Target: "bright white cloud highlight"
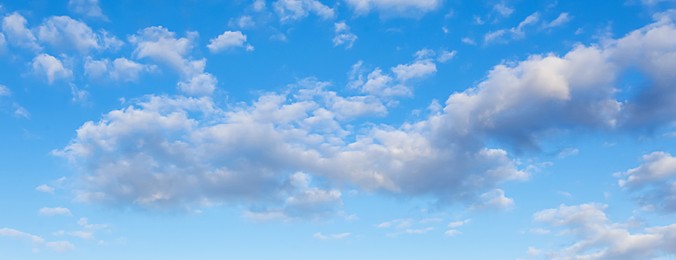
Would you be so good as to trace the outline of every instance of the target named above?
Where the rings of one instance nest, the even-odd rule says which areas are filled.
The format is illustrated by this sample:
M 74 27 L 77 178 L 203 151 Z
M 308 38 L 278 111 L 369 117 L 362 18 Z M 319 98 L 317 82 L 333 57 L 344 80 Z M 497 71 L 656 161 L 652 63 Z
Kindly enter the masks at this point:
M 335 14 L 333 9 L 323 4 L 317 0 L 277 0 L 272 4 L 275 11 L 279 17 L 281 22 L 286 22 L 290 21 L 299 20 L 306 17 L 310 14 L 315 14 L 321 18 L 326 20 L 334 18 Z
M 2 21 L 2 28 L 3 32 L 6 37 L 8 42 L 13 45 L 25 48 L 35 51 L 41 50 L 41 47 L 38 45 L 37 40 L 29 28 L 27 28 L 27 21 L 20 13 L 14 12 L 4 17 Z
M 64 66 L 62 62 L 58 59 L 53 56 L 46 54 L 40 54 L 34 58 L 32 62 L 32 66 L 33 72 L 39 75 L 46 77 L 48 83 L 51 84 L 57 80 L 62 80 L 69 79 L 72 75 L 72 71 Z
M 619 186 L 627 189 L 637 195 L 638 202 L 650 208 L 672 213 L 676 211 L 676 158 L 670 154 L 665 152 L 655 152 L 642 156 L 643 163 L 639 166 L 621 173 L 616 173 L 617 176 L 623 178 L 618 181 Z
M 350 28 L 345 22 L 339 22 L 334 24 L 334 29 L 335 35 L 333 39 L 334 46 L 344 45 L 347 49 L 351 48 L 358 37 L 355 34 L 351 33 Z
M 630 229 L 628 224 L 611 222 L 604 211 L 607 206 L 596 204 L 582 204 L 573 206 L 560 205 L 560 207 L 541 211 L 534 214 L 534 219 L 539 222 L 547 223 L 553 227 L 561 229 L 559 234 L 575 236 L 575 240 L 568 246 L 561 249 L 551 250 L 541 249 L 529 251 L 551 259 L 651 259 L 666 253 L 675 254 L 676 250 L 672 245 L 676 243 L 676 224 L 665 226 L 656 226 L 644 228 L 638 232 L 634 232 Z
M 226 31 L 215 38 L 210 40 L 210 42 L 207 46 L 211 52 L 215 53 L 230 49 L 237 48 L 244 48 L 248 51 L 253 51 L 254 47 L 250 44 L 246 44 L 247 38 L 248 37 L 239 31 Z

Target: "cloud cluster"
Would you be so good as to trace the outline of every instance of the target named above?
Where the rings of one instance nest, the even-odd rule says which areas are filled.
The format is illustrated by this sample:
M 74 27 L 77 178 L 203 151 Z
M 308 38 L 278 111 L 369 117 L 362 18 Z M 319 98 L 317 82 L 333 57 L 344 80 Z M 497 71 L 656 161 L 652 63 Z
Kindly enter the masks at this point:
M 605 212 L 606 206 L 594 203 L 571 206 L 561 205 L 560 207 L 536 212 L 533 217 L 536 221 L 546 223 L 556 228 L 560 228 L 560 234 L 571 235 L 575 237 L 577 241 L 559 250 L 549 250 L 534 249 L 528 250 L 533 254 L 546 257 L 550 259 L 649 259 L 660 256 L 664 253 L 675 254 L 676 250 L 672 247 L 676 242 L 676 224 L 665 226 L 657 226 L 645 228 L 640 232 L 632 232 L 632 227 L 628 224 L 611 222 Z
M 627 189 L 637 195 L 638 201 L 644 206 L 649 208 L 671 213 L 676 212 L 676 158 L 670 154 L 665 152 L 654 152 L 643 156 L 643 163 L 639 166 L 621 173 L 617 173 L 616 176 L 623 178 L 618 181 L 619 186 Z
M 345 0 L 346 3 L 352 7 L 357 14 L 366 14 L 372 11 L 378 11 L 381 15 L 386 17 L 391 16 L 403 16 L 418 15 L 433 11 L 440 7 L 442 2 L 441 0 L 420 0 L 416 1 L 398 0 Z
M 676 116 L 640 97 L 649 93 L 662 93 L 667 96 L 674 93 L 668 82 L 673 82 L 673 59 L 664 58 L 675 56 L 676 36 L 672 15 L 656 16 L 656 22 L 617 40 L 609 40 L 602 45 L 578 46 L 563 55 L 533 55 L 522 61 L 496 65 L 476 87 L 451 94 L 443 107 L 439 106 L 422 119 L 397 125 L 365 123 L 352 124 L 354 118 L 385 115 L 394 97 L 412 95 L 410 82 L 436 73 L 435 52 L 420 50 L 412 63 L 394 66 L 388 72 L 377 68 L 367 74 L 361 62 L 354 65 L 348 85 L 364 95 L 342 96 L 326 89 L 331 85 L 311 79 L 301 81 L 286 92 L 264 94 L 250 104 L 242 103 L 218 106 L 209 98 L 149 96 L 122 109 L 109 112 L 99 122 L 88 122 L 81 126 L 71 144 L 55 153 L 69 159 L 82 175 L 79 196 L 81 200 L 147 208 L 184 208 L 221 203 L 239 203 L 250 206 L 249 216 L 260 219 L 281 217 L 320 216 L 339 208 L 342 187 L 351 187 L 398 196 L 431 198 L 440 204 L 461 203 L 476 208 L 509 208 L 514 202 L 499 185 L 506 181 L 528 179 L 529 173 L 507 151 L 537 150 L 541 141 L 557 133 L 571 131 L 634 129 L 637 124 L 643 127 L 659 127 L 673 121 Z M 187 79 L 209 82 L 209 74 L 203 73 L 204 61 L 188 58 L 194 34 L 182 39 L 162 27 L 148 27 L 129 39 L 135 46 L 134 57 L 151 59 L 173 68 Z M 653 83 L 635 98 L 620 100 L 616 99 L 617 82 L 630 65 L 639 67 Z M 298 172 L 311 177 L 321 186 L 290 185 Z M 187 93 L 210 93 L 214 88 L 192 88 L 180 86 Z
M 198 96 L 203 95 L 210 95 L 216 88 L 217 80 L 212 74 L 205 72 L 206 59 L 194 60 L 190 55 L 197 33 L 191 32 L 185 37 L 177 38 L 175 33 L 161 26 L 156 26 L 152 27 L 148 27 L 138 31 L 138 33 L 129 37 L 129 41 L 134 45 L 133 57 L 139 59 L 149 59 L 160 64 L 167 66 L 177 72 L 181 76 L 181 81 L 177 84 L 179 89 L 186 94 Z

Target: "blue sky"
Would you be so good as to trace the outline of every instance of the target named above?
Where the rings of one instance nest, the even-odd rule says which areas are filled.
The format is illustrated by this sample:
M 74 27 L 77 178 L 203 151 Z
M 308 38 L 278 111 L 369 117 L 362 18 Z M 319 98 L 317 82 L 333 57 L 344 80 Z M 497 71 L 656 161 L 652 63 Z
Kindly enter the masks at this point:
M 669 0 L 590 1 L 318 0 L 155 1 L 39 0 L 35 1 L 0 1 L 0 209 L 0 258 L 5 259 L 511 259 L 676 259 L 676 222 L 676 2 Z

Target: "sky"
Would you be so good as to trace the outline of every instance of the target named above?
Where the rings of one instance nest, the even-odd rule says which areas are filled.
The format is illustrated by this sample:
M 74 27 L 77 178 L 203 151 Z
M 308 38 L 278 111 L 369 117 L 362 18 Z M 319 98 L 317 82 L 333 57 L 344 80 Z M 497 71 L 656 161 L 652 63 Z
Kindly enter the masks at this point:
M 156 1 L 60 0 L 0 1 L 0 259 L 676 259 L 676 91 L 676 0 L 569 1 L 351 0 L 251 0 Z

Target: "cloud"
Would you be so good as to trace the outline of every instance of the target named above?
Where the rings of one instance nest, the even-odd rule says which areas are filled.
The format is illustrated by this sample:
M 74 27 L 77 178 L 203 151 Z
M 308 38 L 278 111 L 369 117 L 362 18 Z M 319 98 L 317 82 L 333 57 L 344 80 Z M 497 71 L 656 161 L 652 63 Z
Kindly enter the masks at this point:
M 212 53 L 220 52 L 224 50 L 236 48 L 246 48 L 247 51 L 253 51 L 254 47 L 249 44 L 245 44 L 247 40 L 247 36 L 239 31 L 226 31 L 217 37 L 210 40 L 210 42 L 207 46 Z
M 45 244 L 47 248 L 51 249 L 58 252 L 64 252 L 71 251 L 75 249 L 74 245 L 68 241 L 54 241 L 52 242 L 48 242 Z
M 7 41 L 12 45 L 21 47 L 35 51 L 41 50 L 41 47 L 38 45 L 36 37 L 33 34 L 30 29 L 27 28 L 27 21 L 20 13 L 14 12 L 4 17 L 2 21 L 2 29 Z
M 344 239 L 350 236 L 352 234 L 350 233 L 343 233 L 329 234 L 325 235 L 320 232 L 316 232 L 318 233 L 313 234 L 313 236 L 315 239 L 322 240 L 331 240 Z
M 9 88 L 4 85 L 0 84 L 0 96 L 11 96 L 11 92 Z
M 302 82 L 278 93 L 265 93 L 251 103 L 216 105 L 210 98 L 151 96 L 132 102 L 127 107 L 111 111 L 97 121 L 86 122 L 77 131 L 77 135 L 68 146 L 53 153 L 68 159 L 82 177 L 77 193 L 80 200 L 120 206 L 154 209 L 181 209 L 228 203 L 245 205 L 247 216 L 260 219 L 326 216 L 328 212 L 340 210 L 342 186 L 399 197 L 427 198 L 441 205 L 460 203 L 474 209 L 493 208 L 509 208 L 515 203 L 501 187 L 502 183 L 528 179 L 530 167 L 514 159 L 505 146 L 515 151 L 538 150 L 540 141 L 561 132 L 624 130 L 634 110 L 624 110 L 643 100 L 616 100 L 616 83 L 628 63 L 664 72 L 670 68 L 670 57 L 676 36 L 653 39 L 654 35 L 669 36 L 673 30 L 673 21 L 660 17 L 657 22 L 617 40 L 610 40 L 601 45 L 577 46 L 561 56 L 553 54 L 533 55 L 523 60 L 496 65 L 475 87 L 451 94 L 443 106 L 420 118 L 397 125 L 349 122 L 352 117 L 370 115 L 382 108 L 375 100 L 390 98 L 395 87 L 432 74 L 430 51 L 420 52 L 411 63 L 393 67 L 391 72 L 375 69 L 366 75 L 361 63 L 356 63 L 348 81 L 364 95 L 342 96 L 326 90 L 331 84 L 315 81 Z M 296 171 L 311 177 L 320 185 L 304 187 L 289 184 Z M 370 112 L 351 115 L 338 103 L 348 101 L 349 106 L 363 106 Z M 670 78 L 646 69 L 647 77 L 668 83 Z M 673 120 L 674 114 L 665 114 L 654 121 L 656 125 L 667 124 Z M 618 51 L 637 44 L 648 46 L 642 52 Z M 152 42 L 173 42 L 181 40 L 163 36 Z M 673 90 L 656 85 L 647 87 L 646 91 L 657 88 L 668 93 Z M 184 64 L 183 55 L 176 55 L 178 64 Z
M 549 209 L 535 213 L 533 217 L 536 221 L 546 223 L 561 230 L 559 234 L 575 236 L 575 241 L 567 247 L 555 250 L 537 249 L 529 251 L 551 259 L 647 259 L 668 254 L 676 253 L 672 245 L 676 242 L 676 225 L 647 227 L 640 232 L 632 232 L 628 224 L 611 222 L 604 211 L 608 206 L 590 203 L 571 206 L 562 205 L 557 208 Z
M 47 78 L 47 82 L 50 84 L 57 80 L 66 80 L 72 77 L 72 71 L 64 66 L 62 62 L 58 59 L 50 55 L 46 54 L 40 54 L 33 59 L 32 64 L 33 72 L 39 75 L 43 76 Z
M 111 62 L 109 59 L 95 60 L 89 57 L 85 60 L 84 69 L 84 75 L 90 78 L 96 79 L 99 78 L 106 78 L 114 81 L 125 82 L 134 82 L 138 80 L 139 76 L 142 72 L 149 72 L 154 70 L 153 66 L 141 64 L 124 58 L 117 58 Z
M 243 29 L 247 29 L 255 27 L 256 24 L 252 17 L 247 15 L 244 15 L 237 18 L 233 18 L 229 20 L 228 25 L 228 26 L 233 27 L 235 27 Z
M 67 208 L 61 207 L 48 208 L 50 207 L 44 207 L 39 210 L 39 214 L 43 216 L 72 216 L 72 215 L 71 211 Z
M 539 22 L 540 18 L 540 13 L 536 12 L 528 16 L 515 27 L 507 29 L 501 29 L 494 31 L 487 32 L 484 36 L 484 44 L 490 44 L 496 42 L 500 42 L 504 43 L 512 39 L 520 39 L 524 37 L 526 28 L 535 24 Z
M 502 3 L 495 4 L 493 7 L 493 11 L 503 17 L 509 17 L 514 11 L 514 9 L 501 2 Z
M 556 27 L 561 26 L 567 23 L 572 19 L 567 12 L 562 12 L 558 17 L 549 23 L 544 27 L 548 28 L 552 28 Z
M 102 46 L 99 45 L 99 38 L 88 25 L 80 21 L 75 20 L 67 16 L 54 16 L 48 18 L 36 29 L 37 31 L 38 39 L 42 42 L 50 45 L 58 50 L 74 50 L 82 53 L 86 53 L 92 50 L 100 49 Z
M 627 189 L 634 194 L 637 194 L 637 199 L 642 205 L 665 212 L 672 213 L 676 212 L 676 158 L 668 153 L 659 151 L 647 154 L 642 157 L 643 163 L 638 167 L 627 170 L 626 172 L 618 173 L 615 175 L 622 178 L 618 182 L 619 186 Z
M 433 59 L 425 55 L 420 55 L 424 52 L 417 52 L 417 57 L 413 62 L 406 64 L 400 64 L 390 69 L 392 73 L 386 73 L 380 68 L 376 68 L 366 75 L 362 60 L 354 64 L 349 75 L 348 87 L 358 89 L 363 93 L 381 97 L 412 96 L 412 91 L 410 81 L 424 78 L 436 73 L 437 69 Z
M 450 222 L 447 226 L 447 227 L 452 228 L 457 228 L 463 226 L 467 224 L 471 221 L 470 219 L 466 219 L 461 221 L 456 221 Z
M 68 0 L 68 7 L 72 12 L 88 17 L 94 18 L 98 18 L 104 20 L 108 20 L 108 18 L 103 14 L 102 10 L 99 5 L 99 0 Z
M 344 22 L 339 22 L 334 24 L 334 29 L 335 35 L 333 39 L 334 46 L 345 45 L 346 50 L 347 49 L 351 48 L 358 37 L 350 31 L 350 27 Z
M 468 37 L 463 37 L 461 40 L 462 43 L 469 45 L 476 45 L 476 41 Z
M 450 60 L 456 56 L 457 52 L 457 51 L 454 50 L 452 51 L 443 50 L 437 59 L 438 62 L 443 63 L 444 63 Z
M 417 1 L 397 0 L 345 0 L 345 2 L 353 8 L 355 13 L 363 15 L 373 11 L 378 11 L 380 15 L 385 17 L 394 16 L 416 16 L 437 10 L 441 6 L 442 0 L 421 0 Z
M 287 22 L 301 19 L 307 17 L 311 13 L 316 15 L 326 20 L 335 18 L 335 14 L 333 9 L 323 4 L 319 1 L 315 0 L 277 0 L 272 4 L 275 11 L 280 18 L 280 22 Z
M 0 236 L 4 236 L 11 237 L 19 239 L 23 239 L 28 240 L 34 243 L 42 243 L 45 241 L 42 237 L 27 233 L 15 229 L 7 228 L 0 228 Z
M 143 28 L 135 35 L 130 36 L 129 40 L 134 46 L 133 56 L 137 59 L 142 59 L 147 58 L 159 63 L 168 66 L 180 74 L 181 81 L 177 83 L 178 88 L 186 94 L 198 96 L 211 94 L 216 89 L 217 80 L 212 74 L 204 72 L 206 64 L 206 59 L 195 60 L 190 57 L 190 53 L 193 47 L 193 42 L 197 35 L 196 33 L 188 33 L 188 37 L 176 38 L 175 32 L 172 32 L 161 26 Z

